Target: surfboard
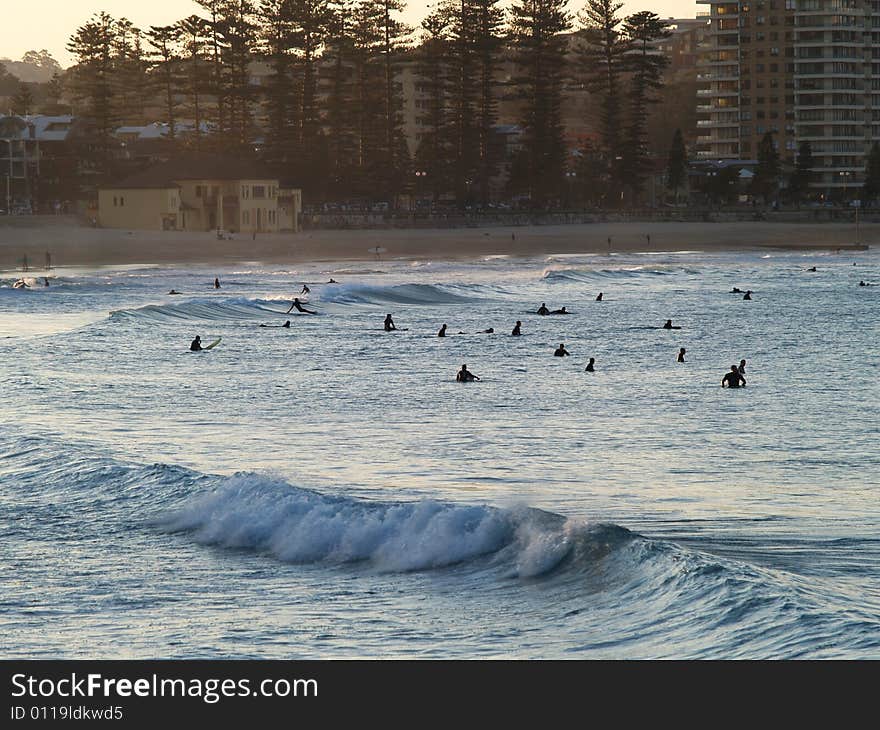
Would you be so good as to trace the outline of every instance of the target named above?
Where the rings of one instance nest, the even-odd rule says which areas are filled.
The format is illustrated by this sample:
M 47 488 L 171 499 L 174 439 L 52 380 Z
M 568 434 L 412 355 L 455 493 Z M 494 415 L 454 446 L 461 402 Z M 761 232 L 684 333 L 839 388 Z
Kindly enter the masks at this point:
M 202 348 L 202 350 L 209 350 L 213 348 L 218 344 L 219 344 L 222 338 L 218 337 L 217 339 L 208 345 Z

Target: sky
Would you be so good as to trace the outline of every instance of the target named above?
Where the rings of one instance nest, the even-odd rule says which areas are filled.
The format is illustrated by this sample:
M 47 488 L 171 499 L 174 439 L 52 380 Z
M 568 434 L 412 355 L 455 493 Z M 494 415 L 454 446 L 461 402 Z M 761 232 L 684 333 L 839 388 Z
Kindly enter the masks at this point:
M 94 13 L 103 10 L 115 17 L 126 17 L 139 27 L 168 24 L 198 11 L 199 7 L 191 0 L 77 0 L 39 0 L 33 5 L 27 2 L 4 0 L 0 30 L 0 58 L 19 60 L 26 51 L 46 49 L 65 67 L 73 62 L 65 47 L 70 34 Z M 649 8 L 663 17 L 695 17 L 697 6 L 695 0 L 628 0 L 623 11 L 628 13 Z M 409 2 L 404 18 L 412 25 L 417 25 L 431 3 L 415 1 Z M 570 6 L 574 11 L 584 4 L 581 0 L 572 0 Z

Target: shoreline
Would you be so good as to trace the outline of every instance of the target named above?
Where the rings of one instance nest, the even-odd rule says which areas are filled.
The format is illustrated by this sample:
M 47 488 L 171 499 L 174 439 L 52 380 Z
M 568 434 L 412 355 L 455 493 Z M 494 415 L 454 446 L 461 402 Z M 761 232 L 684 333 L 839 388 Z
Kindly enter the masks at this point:
M 604 223 L 449 229 L 325 230 L 250 236 L 239 234 L 232 240 L 217 240 L 214 232 L 136 231 L 91 228 L 61 223 L 40 225 L 0 225 L 0 272 L 20 272 L 25 254 L 31 271 L 44 271 L 46 251 L 50 252 L 52 267 L 175 264 L 229 264 L 245 262 L 290 263 L 376 259 L 369 249 L 379 246 L 385 249 L 381 259 L 431 258 L 445 261 L 491 255 L 522 257 L 553 254 L 659 252 L 683 250 L 736 251 L 774 249 L 864 251 L 880 242 L 880 223 L 862 224 L 858 233 L 852 223 L 823 223 L 819 224 L 760 222 L 709 223 L 701 222 Z

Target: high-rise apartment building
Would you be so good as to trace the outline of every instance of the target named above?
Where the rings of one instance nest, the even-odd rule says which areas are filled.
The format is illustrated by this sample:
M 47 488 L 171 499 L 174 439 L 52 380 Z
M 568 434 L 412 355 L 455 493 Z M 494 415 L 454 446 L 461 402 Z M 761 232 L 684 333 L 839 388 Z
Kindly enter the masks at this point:
M 880 139 L 880 0 L 766 0 L 743 2 L 697 0 L 709 5 L 709 26 L 700 61 L 699 122 L 698 155 L 708 159 L 756 160 L 759 142 L 766 132 L 771 131 L 781 159 L 793 165 L 799 143 L 810 141 L 815 165 L 812 188 L 828 193 L 861 186 L 867 153 L 874 139 Z

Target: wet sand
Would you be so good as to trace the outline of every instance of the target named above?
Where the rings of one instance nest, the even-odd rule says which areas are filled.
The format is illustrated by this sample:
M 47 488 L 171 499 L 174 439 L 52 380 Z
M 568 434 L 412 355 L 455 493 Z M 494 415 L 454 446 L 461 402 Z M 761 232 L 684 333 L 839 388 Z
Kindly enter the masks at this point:
M 732 250 L 767 248 L 848 250 L 880 241 L 880 224 L 862 224 L 859 236 L 851 223 L 793 223 L 737 222 L 726 223 L 682 222 L 606 223 L 567 225 L 442 229 L 416 229 L 321 231 L 256 235 L 236 234 L 232 240 L 218 240 L 213 232 L 197 233 L 96 229 L 63 222 L 0 222 L 0 270 L 20 269 L 25 254 L 31 270 L 43 270 L 48 250 L 53 266 L 92 266 L 134 264 L 213 263 L 256 261 L 275 263 L 376 258 L 370 248 L 383 247 L 382 258 L 406 257 L 452 259 L 494 255 L 527 256 L 531 255 L 622 252 L 629 251 Z

